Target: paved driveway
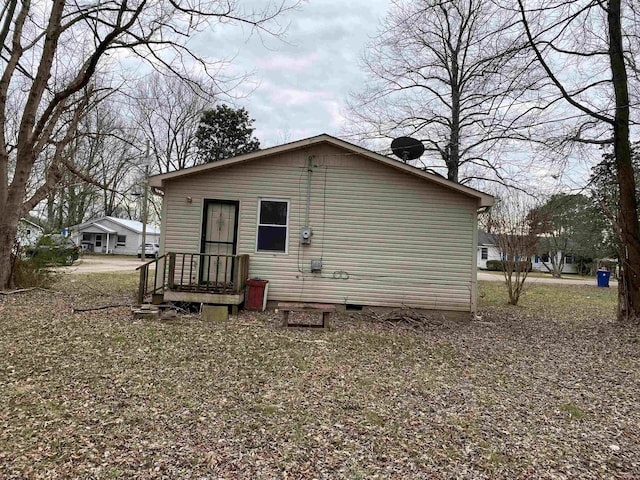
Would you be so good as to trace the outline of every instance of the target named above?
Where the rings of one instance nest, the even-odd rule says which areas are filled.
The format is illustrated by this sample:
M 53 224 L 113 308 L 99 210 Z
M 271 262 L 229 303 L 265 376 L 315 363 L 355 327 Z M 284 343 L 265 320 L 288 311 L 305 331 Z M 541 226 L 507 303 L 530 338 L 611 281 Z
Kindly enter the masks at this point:
M 132 272 L 144 262 L 134 256 L 129 257 L 119 256 L 99 255 L 91 256 L 85 256 L 73 265 L 68 267 L 61 267 L 60 270 L 71 274 L 94 273 L 119 272 Z M 597 285 L 595 278 L 585 278 L 574 276 L 567 276 L 560 279 L 532 277 L 527 277 L 527 283 L 532 284 L 536 283 L 551 284 Z M 502 274 L 484 272 L 478 270 L 478 280 L 491 281 L 504 281 Z M 617 281 L 611 280 L 609 285 L 617 287 Z
M 71 274 L 94 273 L 117 272 L 133 272 L 138 267 L 144 263 L 135 256 L 127 257 L 121 256 L 99 255 L 88 255 L 82 257 L 79 261 L 75 262 L 72 266 L 62 267 L 58 270 Z
M 528 277 L 526 281 L 527 284 L 532 284 L 536 283 L 545 284 L 560 284 L 583 285 L 590 285 L 597 286 L 597 282 L 595 278 L 585 278 L 573 275 L 567 275 L 560 279 L 557 279 L 549 277 L 539 278 L 541 277 Z M 491 273 L 478 271 L 478 280 L 495 281 L 504 281 L 504 276 L 500 273 Z M 617 288 L 618 282 L 614 280 L 610 280 L 609 285 Z

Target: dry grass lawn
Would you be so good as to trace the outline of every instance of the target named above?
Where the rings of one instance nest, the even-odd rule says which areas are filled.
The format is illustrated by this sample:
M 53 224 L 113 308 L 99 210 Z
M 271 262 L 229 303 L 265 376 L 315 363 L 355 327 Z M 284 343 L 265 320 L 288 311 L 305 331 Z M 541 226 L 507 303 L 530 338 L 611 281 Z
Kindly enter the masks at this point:
M 133 302 L 136 280 L 134 275 L 68 276 L 51 291 L 35 291 L 0 297 L 0 479 L 42 478 L 355 479 L 640 479 L 640 328 L 614 324 L 615 290 L 559 285 L 537 286 L 528 291 L 520 307 L 507 307 L 500 283 L 481 283 L 482 319 L 446 321 L 436 316 L 421 325 L 375 321 L 363 314 L 338 319 L 336 332 L 282 330 L 274 328 L 273 314 L 245 314 L 226 324 L 202 323 L 196 315 L 173 321 L 132 320 L 128 307 L 74 314 L 71 307 Z

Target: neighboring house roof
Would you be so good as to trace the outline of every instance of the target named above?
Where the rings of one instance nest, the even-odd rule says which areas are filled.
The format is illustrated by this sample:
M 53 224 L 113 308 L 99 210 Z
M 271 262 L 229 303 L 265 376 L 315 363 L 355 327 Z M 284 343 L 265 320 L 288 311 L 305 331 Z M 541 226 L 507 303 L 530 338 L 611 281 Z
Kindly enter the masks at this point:
M 251 161 L 310 147 L 324 143 L 332 145 L 358 154 L 373 161 L 381 163 L 395 169 L 400 170 L 428 181 L 477 199 L 479 207 L 487 207 L 493 205 L 493 197 L 485 193 L 450 181 L 440 176 L 428 173 L 420 169 L 331 136 L 326 134 L 322 134 L 317 136 L 258 151 L 219 161 L 150 177 L 149 184 L 153 187 L 162 189 L 166 181 L 189 176 Z
M 496 243 L 495 235 L 491 234 L 479 229 L 478 232 L 478 245 L 495 245 Z
M 71 228 L 78 231 L 82 231 L 94 227 L 106 233 L 113 234 L 117 233 L 117 231 L 101 222 L 107 220 L 135 233 L 142 234 L 143 226 L 142 222 L 126 219 L 122 219 L 110 216 L 106 216 L 101 218 L 92 220 L 78 225 L 72 226 Z M 147 224 L 147 228 L 146 233 L 152 235 L 160 235 L 160 229 L 155 226 Z
M 41 226 L 25 218 L 21 218 L 20 221 L 24 223 L 26 223 L 40 230 L 44 231 L 44 228 Z
M 143 227 L 143 223 L 138 221 L 127 219 L 121 219 L 109 216 L 105 218 L 110 220 L 115 223 L 119 224 L 137 233 L 142 233 Z M 147 223 L 146 232 L 148 234 L 160 234 L 160 230 L 158 227 L 148 224 Z

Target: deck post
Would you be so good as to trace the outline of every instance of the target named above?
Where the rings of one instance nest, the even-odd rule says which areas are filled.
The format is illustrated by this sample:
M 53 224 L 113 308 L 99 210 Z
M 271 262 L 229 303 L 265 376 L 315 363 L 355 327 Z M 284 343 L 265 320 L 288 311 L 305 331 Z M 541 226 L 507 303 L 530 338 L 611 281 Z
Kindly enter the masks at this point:
M 248 264 L 249 256 L 245 254 L 241 255 L 233 256 L 233 261 L 236 262 L 233 268 L 234 275 L 233 282 L 233 293 L 239 293 L 244 290 L 246 278 L 248 274 Z
M 176 257 L 176 253 L 172 252 L 168 253 L 169 258 L 169 262 L 168 281 L 167 279 L 168 287 L 169 289 L 173 289 L 175 286 L 175 275 Z
M 148 266 L 143 266 L 140 270 L 139 285 L 137 295 L 137 303 L 141 305 L 144 301 L 145 292 L 146 288 L 146 281 Z

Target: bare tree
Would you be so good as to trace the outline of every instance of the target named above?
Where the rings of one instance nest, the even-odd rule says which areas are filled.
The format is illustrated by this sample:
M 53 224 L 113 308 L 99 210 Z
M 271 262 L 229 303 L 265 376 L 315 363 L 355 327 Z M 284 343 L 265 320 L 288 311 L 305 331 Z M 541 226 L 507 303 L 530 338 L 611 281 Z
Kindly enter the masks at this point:
M 85 155 L 90 167 L 87 173 L 87 177 L 95 179 L 98 184 L 93 186 L 101 195 L 100 210 L 90 212 L 89 216 L 102 215 L 119 215 L 126 210 L 126 204 L 134 188 L 135 178 L 131 173 L 131 169 L 139 165 L 144 153 L 140 148 L 135 126 L 131 120 L 118 113 L 119 102 L 115 101 L 103 105 L 90 119 L 89 126 L 85 141 Z
M 619 205 L 617 215 L 617 224 L 621 247 L 620 257 L 621 261 L 619 288 L 618 320 L 640 321 L 640 232 L 638 220 L 635 178 L 631 155 L 630 134 L 631 117 L 630 86 L 632 82 L 628 72 L 638 74 L 636 58 L 638 19 L 635 4 L 621 0 L 544 0 L 527 9 L 523 0 L 518 0 L 518 8 L 525 36 L 532 52 L 548 78 L 553 96 L 548 99 L 548 104 L 562 102 L 576 113 L 570 131 L 563 137 L 569 141 L 600 145 L 613 144 L 617 184 L 619 188 Z M 624 6 L 628 15 L 623 15 Z
M 189 36 L 217 21 L 243 23 L 257 30 L 278 35 L 282 30 L 277 22 L 279 14 L 291 7 L 283 3 L 269 4 L 260 12 L 243 12 L 237 4 L 223 0 L 115 0 L 108 2 L 57 0 L 42 1 L 6 0 L 0 8 L 0 43 L 2 50 L 0 57 L 0 174 L 0 290 L 12 286 L 11 257 L 19 218 L 48 196 L 62 178 L 66 170 L 76 172 L 68 151 L 76 134 L 80 120 L 102 99 L 115 89 L 123 86 L 117 78 L 126 79 L 127 68 L 117 68 L 119 61 L 141 59 L 154 68 L 161 66 L 179 75 L 184 73 L 194 65 L 207 74 L 220 90 L 226 90 L 232 86 L 220 83 L 219 66 L 198 56 L 186 46 Z
M 119 104 L 112 99 L 104 101 L 80 120 L 76 134 L 67 151 L 67 155 L 71 157 L 75 173 L 67 170 L 47 199 L 47 225 L 49 229 L 56 230 L 80 223 L 90 218 L 103 215 L 113 215 L 123 211 L 123 203 L 126 203 L 127 195 L 133 187 L 132 169 L 139 164 L 142 154 L 137 145 L 136 130 L 126 123 L 127 118 L 118 113 Z
M 526 280 L 531 269 L 531 261 L 537 251 L 540 231 L 536 228 L 543 223 L 534 216 L 538 209 L 532 209 L 530 203 L 521 195 L 513 193 L 507 198 L 502 199 L 495 204 L 486 220 L 487 228 L 495 238 L 496 246 L 502 257 L 502 267 L 510 305 L 517 305 L 524 290 Z
M 196 134 L 202 111 L 213 102 L 215 89 L 206 89 L 202 80 L 192 80 L 191 85 L 184 82 L 183 78 L 157 72 L 140 81 L 133 107 L 142 142 L 149 145 L 153 172 L 165 173 L 193 166 L 197 161 L 197 154 L 195 146 Z M 192 88 L 193 83 L 201 86 L 196 89 Z
M 391 12 L 365 54 L 365 68 L 370 78 L 363 91 L 355 95 L 349 109 L 357 138 L 391 138 L 406 134 L 418 137 L 425 146 L 424 168 L 432 170 L 445 166 L 448 179 L 456 182 L 467 183 L 479 179 L 488 179 L 504 184 L 515 185 L 510 178 L 515 175 L 515 158 L 523 165 L 522 155 L 515 156 L 511 150 L 515 141 L 530 141 L 529 135 L 517 129 L 525 123 L 529 111 L 522 97 L 535 82 L 535 76 L 518 74 L 531 62 L 520 51 L 521 43 L 516 31 L 517 18 L 513 13 L 499 8 L 491 2 L 483 0 L 394 0 Z

